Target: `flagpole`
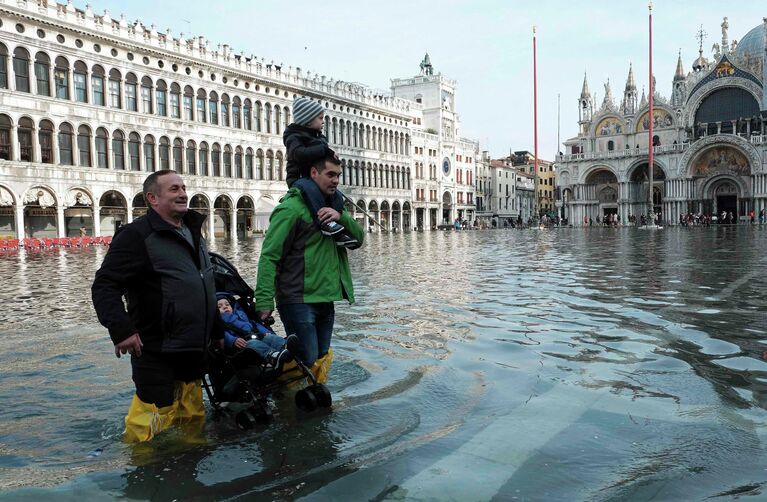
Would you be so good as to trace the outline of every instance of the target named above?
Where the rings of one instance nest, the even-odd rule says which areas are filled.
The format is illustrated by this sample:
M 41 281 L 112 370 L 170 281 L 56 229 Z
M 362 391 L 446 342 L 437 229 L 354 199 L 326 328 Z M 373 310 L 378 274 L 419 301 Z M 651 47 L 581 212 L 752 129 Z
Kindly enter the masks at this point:
M 536 212 L 535 219 L 537 221 L 540 215 L 540 209 L 538 206 L 540 202 L 538 198 L 538 144 L 537 121 L 537 57 L 536 53 L 537 49 L 536 44 L 536 27 L 533 25 L 533 45 L 534 83 L 533 81 L 534 89 L 534 204 Z
M 649 218 L 648 225 L 654 225 L 654 206 L 653 187 L 654 165 L 653 125 L 654 123 L 653 98 L 654 93 L 653 82 L 652 57 L 652 0 L 648 1 L 649 21 L 649 113 L 649 159 L 648 163 L 649 193 Z

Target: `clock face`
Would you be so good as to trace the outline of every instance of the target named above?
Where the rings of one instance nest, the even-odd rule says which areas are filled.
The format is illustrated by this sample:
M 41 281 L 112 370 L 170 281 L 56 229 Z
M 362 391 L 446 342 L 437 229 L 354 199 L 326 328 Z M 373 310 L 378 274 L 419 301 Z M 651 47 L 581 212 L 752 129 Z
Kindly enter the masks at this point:
M 449 175 L 451 166 L 450 167 L 450 163 L 449 158 L 445 157 L 442 164 L 442 168 L 443 172 L 445 175 Z

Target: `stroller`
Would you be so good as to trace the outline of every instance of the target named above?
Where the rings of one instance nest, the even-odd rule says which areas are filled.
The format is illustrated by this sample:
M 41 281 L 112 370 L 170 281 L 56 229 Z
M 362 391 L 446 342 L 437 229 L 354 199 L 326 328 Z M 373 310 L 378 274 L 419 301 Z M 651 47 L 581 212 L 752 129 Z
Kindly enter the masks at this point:
M 321 407 L 326 408 L 332 406 L 332 397 L 326 386 L 318 382 L 314 374 L 298 359 L 294 358 L 291 369 L 276 367 L 270 364 L 253 350 L 240 350 L 232 353 L 214 344 L 210 347 L 211 357 L 208 373 L 202 380 L 203 386 L 214 409 L 220 412 L 237 409 L 235 420 L 240 428 L 249 429 L 255 425 L 268 423 L 273 417 L 268 398 L 285 388 L 307 380 L 310 384 L 295 393 L 296 406 L 307 413 Z M 232 263 L 219 254 L 209 252 L 213 267 L 217 292 L 225 292 L 232 308 L 244 311 L 258 331 L 275 334 L 271 327 L 275 320 L 271 317 L 261 322 L 256 313 L 252 289 L 241 277 Z M 288 351 L 296 355 L 301 347 L 295 346 L 298 339 L 294 336 L 288 339 Z

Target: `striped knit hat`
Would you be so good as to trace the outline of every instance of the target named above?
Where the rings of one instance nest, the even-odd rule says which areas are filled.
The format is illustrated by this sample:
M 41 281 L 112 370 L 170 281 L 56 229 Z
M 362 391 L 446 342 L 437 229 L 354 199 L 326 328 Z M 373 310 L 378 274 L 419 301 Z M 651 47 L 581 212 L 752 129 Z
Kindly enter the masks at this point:
M 293 104 L 293 113 L 294 122 L 299 125 L 304 126 L 308 125 L 312 120 L 322 113 L 324 113 L 324 107 L 317 101 L 310 100 L 309 98 L 303 97 L 295 97 Z

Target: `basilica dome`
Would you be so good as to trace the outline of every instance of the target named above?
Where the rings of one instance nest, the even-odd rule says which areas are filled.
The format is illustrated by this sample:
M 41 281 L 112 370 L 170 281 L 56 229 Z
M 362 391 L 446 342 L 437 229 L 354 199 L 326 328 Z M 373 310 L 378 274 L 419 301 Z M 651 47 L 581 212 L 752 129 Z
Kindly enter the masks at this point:
M 749 31 L 738 43 L 735 50 L 736 57 L 741 57 L 747 60 L 755 59 L 756 58 L 763 59 L 765 50 L 765 26 L 760 24 Z

